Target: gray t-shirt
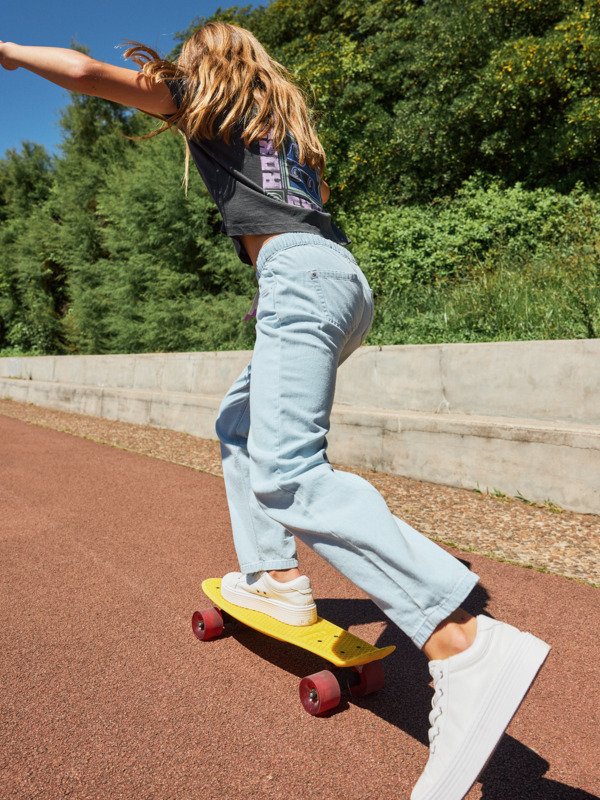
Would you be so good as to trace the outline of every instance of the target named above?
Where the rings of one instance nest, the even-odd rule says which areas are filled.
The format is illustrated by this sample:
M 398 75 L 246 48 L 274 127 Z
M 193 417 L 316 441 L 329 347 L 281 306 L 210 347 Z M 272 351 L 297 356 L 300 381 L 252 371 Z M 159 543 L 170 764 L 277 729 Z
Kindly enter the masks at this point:
M 280 150 L 275 150 L 271 133 L 252 143 L 248 149 L 241 138 L 241 131 L 234 129 L 229 146 L 220 136 L 207 140 L 189 140 L 190 153 L 209 192 L 218 207 L 223 219 L 222 232 L 232 238 L 239 256 L 243 262 L 250 264 L 250 259 L 238 237 L 242 235 L 293 232 L 315 233 L 342 245 L 350 243 L 348 237 L 334 225 L 329 214 L 323 210 L 321 195 L 321 179 L 316 171 L 298 162 L 296 142 L 289 135 Z M 184 80 L 170 80 L 167 84 L 178 107 L 182 102 L 186 85 Z

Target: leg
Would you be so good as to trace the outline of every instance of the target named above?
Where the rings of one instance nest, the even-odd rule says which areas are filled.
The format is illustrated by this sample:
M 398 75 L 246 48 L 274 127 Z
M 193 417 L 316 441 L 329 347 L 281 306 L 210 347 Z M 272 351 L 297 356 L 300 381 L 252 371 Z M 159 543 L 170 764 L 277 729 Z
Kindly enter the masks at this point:
M 264 265 L 260 279 L 261 293 L 250 389 L 249 470 L 252 491 L 265 514 L 295 535 L 359 586 L 422 648 L 439 623 L 453 613 L 475 584 L 478 578 L 429 540 L 392 516 L 381 496 L 371 485 L 352 474 L 332 470 L 325 453 L 337 366 L 364 336 L 365 316 L 370 320 L 370 296 L 361 274 L 354 262 L 325 246 L 301 246 L 283 250 Z
M 463 609 L 459 608 L 439 624 L 422 648 L 424 653 L 429 660 L 445 659 L 464 651 L 474 643 L 477 630 L 477 620 Z
M 266 515 L 258 503 L 250 487 L 249 462 L 247 443 L 250 420 L 250 388 L 252 364 L 249 364 L 234 383 L 221 404 L 216 427 L 221 446 L 223 468 L 235 547 L 242 572 L 251 573 L 263 570 L 285 570 L 297 568 L 296 544 L 293 535 L 277 522 Z
M 249 465 L 247 442 L 250 421 L 249 400 L 251 368 L 250 363 L 235 382 L 222 402 L 217 423 L 217 432 L 221 442 L 222 462 L 235 546 L 242 573 L 229 573 L 222 579 L 221 590 L 226 598 L 234 603 L 270 613 L 282 621 L 294 625 L 311 625 L 317 620 L 317 613 L 309 580 L 300 573 L 297 563 L 295 539 L 291 533 L 264 513 L 250 488 Z M 265 596 L 269 604 L 264 608 Z

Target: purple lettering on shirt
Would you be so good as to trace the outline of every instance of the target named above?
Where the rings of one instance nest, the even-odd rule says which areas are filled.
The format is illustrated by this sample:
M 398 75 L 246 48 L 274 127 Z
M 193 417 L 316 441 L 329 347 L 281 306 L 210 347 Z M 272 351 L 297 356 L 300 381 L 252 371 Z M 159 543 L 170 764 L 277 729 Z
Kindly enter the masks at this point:
M 262 179 L 263 177 L 263 189 L 281 189 L 282 185 L 281 174 L 277 173 L 263 172 Z
M 261 162 L 262 180 L 262 186 L 264 190 L 282 190 L 282 184 L 281 167 L 278 153 L 274 147 L 272 130 L 266 137 L 259 140 L 259 145 Z

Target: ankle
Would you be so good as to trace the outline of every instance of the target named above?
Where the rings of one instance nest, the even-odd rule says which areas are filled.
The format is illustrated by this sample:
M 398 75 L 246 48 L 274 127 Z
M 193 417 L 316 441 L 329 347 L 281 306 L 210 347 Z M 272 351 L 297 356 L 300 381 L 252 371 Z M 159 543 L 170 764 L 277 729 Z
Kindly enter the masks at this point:
M 429 660 L 436 660 L 445 659 L 464 651 L 474 642 L 477 631 L 477 619 L 459 608 L 445 620 L 440 623 L 423 647 L 423 651 Z
M 302 575 L 298 567 L 294 567 L 289 569 L 279 570 L 269 570 L 267 571 L 270 577 L 274 580 L 281 583 L 285 583 L 294 580 Z

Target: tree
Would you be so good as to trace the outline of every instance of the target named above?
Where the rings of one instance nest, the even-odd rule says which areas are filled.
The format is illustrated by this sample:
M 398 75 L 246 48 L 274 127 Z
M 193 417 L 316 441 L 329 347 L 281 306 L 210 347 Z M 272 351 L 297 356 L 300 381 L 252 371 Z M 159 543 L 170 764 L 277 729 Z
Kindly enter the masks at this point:
M 44 148 L 36 144 L 25 142 L 19 152 L 11 149 L 0 163 L 0 347 L 15 347 L 42 353 L 59 346 L 60 310 L 63 300 L 64 274 L 56 266 L 49 251 L 45 246 L 42 231 L 45 225 L 39 210 L 50 195 L 54 174 L 53 161 Z
M 373 335 L 377 342 L 482 338 L 596 335 L 600 302 L 597 195 L 600 164 L 600 0 L 360 0 L 274 0 L 265 6 L 222 9 L 213 17 L 248 27 L 292 73 L 311 100 L 329 159 L 326 177 L 333 190 L 329 208 L 343 228 L 347 228 L 377 294 L 379 313 Z M 238 261 L 230 243 L 221 235 L 218 212 L 194 172 L 187 199 L 179 181 L 183 158 L 182 142 L 168 133 L 144 143 L 130 139 L 154 129 L 145 116 L 104 101 L 73 94 L 62 116 L 62 153 L 52 160 L 38 145 L 27 144 L 0 161 L 0 347 L 36 352 L 213 349 L 251 346 L 253 327 L 240 322 L 254 289 L 252 270 Z M 178 37 L 180 43 L 206 21 L 198 18 Z M 571 241 L 557 210 L 562 209 L 577 237 Z M 532 314 L 529 296 L 534 285 L 539 314 Z

